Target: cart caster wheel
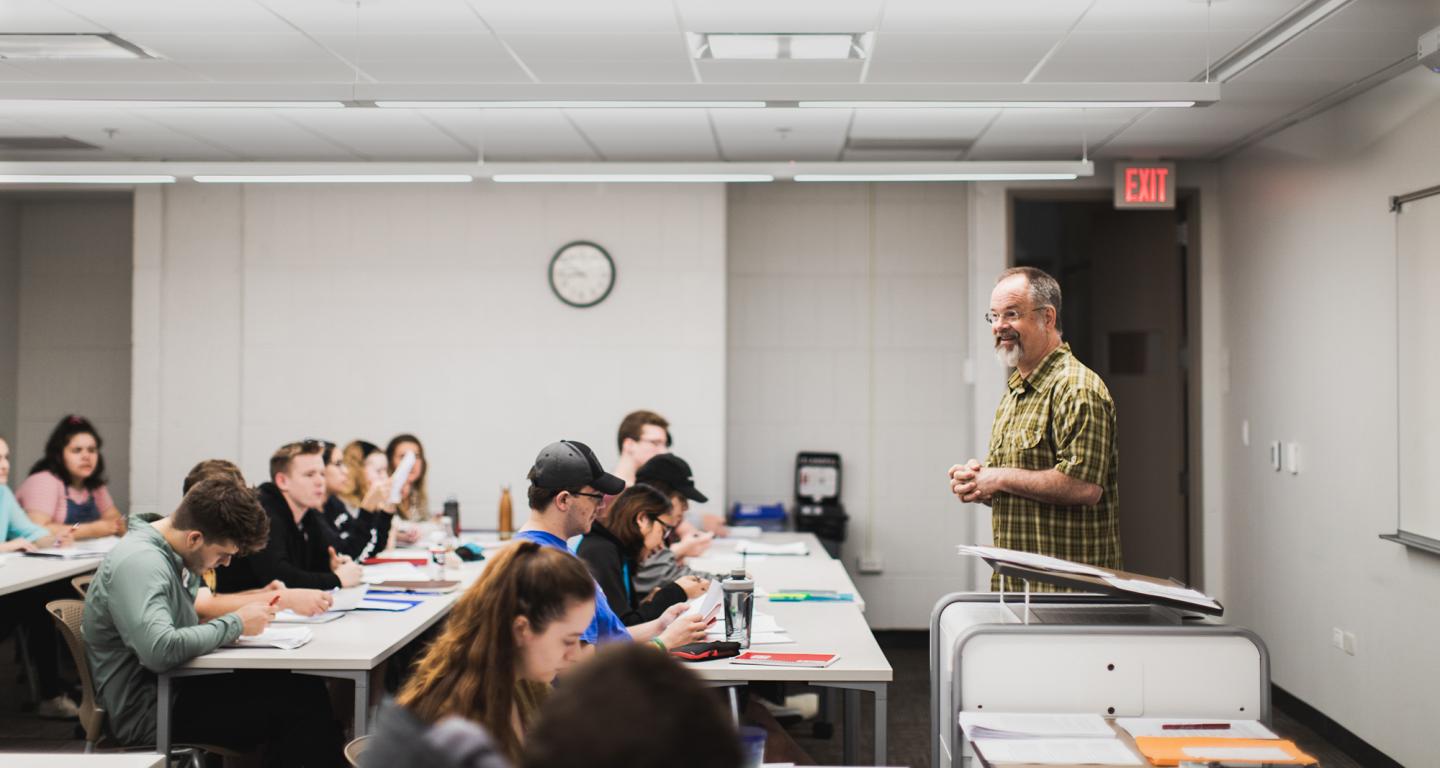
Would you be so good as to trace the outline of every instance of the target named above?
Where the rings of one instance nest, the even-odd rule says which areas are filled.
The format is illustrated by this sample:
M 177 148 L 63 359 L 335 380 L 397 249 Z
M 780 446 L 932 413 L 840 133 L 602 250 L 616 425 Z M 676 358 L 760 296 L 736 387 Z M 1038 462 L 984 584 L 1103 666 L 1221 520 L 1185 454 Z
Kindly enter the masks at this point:
M 813 734 L 814 738 L 827 740 L 833 737 L 834 731 L 834 727 L 833 723 L 825 722 L 817 722 L 813 724 Z

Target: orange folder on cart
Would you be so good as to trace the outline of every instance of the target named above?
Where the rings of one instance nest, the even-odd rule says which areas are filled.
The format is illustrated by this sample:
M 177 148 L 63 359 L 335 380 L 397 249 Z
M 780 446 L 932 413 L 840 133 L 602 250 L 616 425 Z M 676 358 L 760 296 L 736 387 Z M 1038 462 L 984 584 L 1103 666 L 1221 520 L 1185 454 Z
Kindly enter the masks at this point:
M 1156 766 L 1178 766 L 1181 761 L 1222 761 L 1228 763 L 1241 763 L 1295 765 L 1313 765 L 1319 763 L 1316 759 L 1300 750 L 1291 740 L 1256 739 L 1173 737 L 1136 737 L 1135 742 L 1143 756 Z M 1262 758 L 1261 753 L 1270 755 Z

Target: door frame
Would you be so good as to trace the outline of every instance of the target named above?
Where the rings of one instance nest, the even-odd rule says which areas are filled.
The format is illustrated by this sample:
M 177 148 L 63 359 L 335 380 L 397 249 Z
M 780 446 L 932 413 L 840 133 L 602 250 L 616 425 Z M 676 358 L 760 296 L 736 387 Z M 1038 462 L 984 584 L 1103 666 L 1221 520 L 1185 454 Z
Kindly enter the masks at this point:
M 1201 263 L 1205 246 L 1201 239 L 1201 189 L 1182 185 L 1176 189 L 1176 208 L 1185 228 L 1185 262 L 1182 274 L 1185 308 L 1185 340 L 1182 363 L 1186 373 L 1183 378 L 1185 405 L 1185 450 L 1184 467 L 1187 490 L 1184 518 L 1186 537 L 1186 580 L 1189 585 L 1204 585 L 1204 468 L 1199 459 L 1204 456 L 1202 385 Z M 1079 202 L 1104 202 L 1113 200 L 1113 191 L 1107 187 L 1080 189 L 1009 189 L 1006 196 L 1005 211 L 1005 263 L 1008 268 L 1015 265 L 1015 201 L 1064 203 Z

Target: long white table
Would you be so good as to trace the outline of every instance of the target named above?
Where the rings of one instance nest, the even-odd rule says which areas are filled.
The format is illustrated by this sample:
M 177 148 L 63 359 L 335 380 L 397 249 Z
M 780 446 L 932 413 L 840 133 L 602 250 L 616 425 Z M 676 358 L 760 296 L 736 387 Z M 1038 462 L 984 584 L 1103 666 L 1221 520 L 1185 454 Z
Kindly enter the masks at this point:
M 857 606 L 844 603 L 771 603 L 756 601 L 757 609 L 773 615 L 781 627 L 796 641 L 792 644 L 756 646 L 754 650 L 782 653 L 836 653 L 839 657 L 827 668 L 773 667 L 732 663 L 729 659 L 700 662 L 687 665 L 711 686 L 732 686 L 755 682 L 789 682 L 845 690 L 844 763 L 853 766 L 859 729 L 861 691 L 868 691 L 875 696 L 874 725 L 875 765 L 887 765 L 887 709 L 888 685 L 893 679 L 893 671 Z
M 805 556 L 781 555 L 741 555 L 735 551 L 736 542 L 746 539 L 717 539 L 703 556 L 688 559 L 687 564 L 698 570 L 724 575 L 741 566 L 752 575 L 759 592 L 827 590 L 854 595 L 854 605 L 864 612 L 865 602 L 840 560 L 830 557 L 812 533 L 765 533 L 758 539 L 748 539 L 769 544 L 783 545 L 796 541 L 807 542 L 809 554 Z
M 58 580 L 69 578 L 96 570 L 103 558 L 96 557 L 67 559 L 29 556 L 18 553 L 7 553 L 0 556 L 0 595 L 6 595 Z
M 483 563 L 471 563 L 446 575 L 463 583 L 457 591 L 445 595 L 413 596 L 422 603 L 403 612 L 351 611 L 341 618 L 324 624 L 284 625 L 309 627 L 314 638 L 302 647 L 292 650 L 269 648 L 222 648 L 158 675 L 157 750 L 167 755 L 172 742 L 171 719 L 173 681 L 178 678 L 227 673 L 243 670 L 287 670 L 295 673 L 351 680 L 354 684 L 353 730 L 356 736 L 368 733 L 373 694 L 381 687 L 371 683 L 383 663 L 409 642 L 444 618 L 458 597 L 483 569 Z

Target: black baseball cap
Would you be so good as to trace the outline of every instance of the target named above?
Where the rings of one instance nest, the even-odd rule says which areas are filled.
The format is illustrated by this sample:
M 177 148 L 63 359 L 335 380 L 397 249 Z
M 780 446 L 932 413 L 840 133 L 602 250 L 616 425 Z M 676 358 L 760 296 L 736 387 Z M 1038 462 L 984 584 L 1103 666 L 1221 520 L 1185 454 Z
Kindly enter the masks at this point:
M 538 453 L 530 474 L 531 481 L 537 486 L 549 490 L 561 490 L 576 489 L 588 485 L 605 494 L 612 495 L 618 494 L 625 489 L 625 482 L 616 476 L 606 473 L 593 452 L 588 446 L 577 441 L 563 440 L 547 446 Z
M 647 483 L 651 481 L 659 481 L 689 499 L 698 503 L 706 503 L 709 498 L 695 488 L 692 472 L 689 463 L 674 454 L 658 454 L 650 459 L 637 471 L 636 480 L 640 483 Z

